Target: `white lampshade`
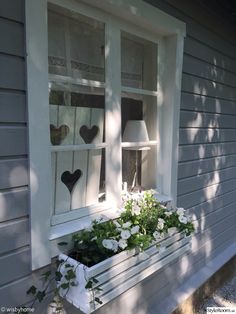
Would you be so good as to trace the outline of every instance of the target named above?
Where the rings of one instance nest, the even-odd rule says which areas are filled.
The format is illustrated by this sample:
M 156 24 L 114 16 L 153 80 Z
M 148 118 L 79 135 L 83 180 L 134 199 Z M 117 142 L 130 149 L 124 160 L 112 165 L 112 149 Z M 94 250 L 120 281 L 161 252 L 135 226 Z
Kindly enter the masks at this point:
M 131 142 L 135 143 L 144 142 L 148 142 L 149 140 L 149 138 L 145 121 L 143 120 L 129 120 L 126 125 L 125 128 L 123 136 L 123 142 Z M 144 150 L 149 149 L 151 148 L 144 147 L 140 148 L 137 146 L 138 147 L 133 147 L 133 149 L 139 149 L 137 148 Z

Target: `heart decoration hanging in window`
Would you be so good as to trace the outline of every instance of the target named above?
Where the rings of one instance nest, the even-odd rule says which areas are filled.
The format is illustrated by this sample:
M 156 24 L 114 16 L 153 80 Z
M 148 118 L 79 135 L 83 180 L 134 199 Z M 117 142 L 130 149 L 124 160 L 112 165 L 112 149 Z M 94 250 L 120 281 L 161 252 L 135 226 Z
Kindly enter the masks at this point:
M 65 184 L 71 194 L 72 192 L 74 187 L 77 182 L 83 174 L 81 170 L 79 169 L 78 169 L 72 173 L 68 171 L 63 172 L 61 176 L 61 181 Z
M 90 128 L 89 129 L 86 125 L 82 125 L 84 126 L 81 126 L 80 131 L 79 130 L 80 135 L 86 144 L 88 144 L 92 143 L 92 142 L 97 135 L 99 131 L 99 127 L 95 125 L 94 125 Z
M 52 124 L 50 124 L 50 136 L 52 145 L 60 145 L 64 139 L 65 139 L 68 134 L 70 130 L 68 126 L 64 124 L 59 127 L 57 127 Z

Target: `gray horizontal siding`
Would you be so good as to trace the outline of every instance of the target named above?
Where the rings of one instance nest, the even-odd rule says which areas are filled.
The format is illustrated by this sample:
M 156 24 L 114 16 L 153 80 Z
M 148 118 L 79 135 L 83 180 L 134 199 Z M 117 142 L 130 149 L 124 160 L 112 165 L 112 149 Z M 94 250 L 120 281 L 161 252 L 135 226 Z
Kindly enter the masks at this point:
M 181 101 L 181 109 L 183 109 L 202 112 L 208 112 L 215 113 L 230 114 L 235 115 L 236 113 L 235 102 L 228 100 L 218 99 L 220 98 L 215 97 L 211 97 L 182 92 Z
M 14 156 L 25 155 L 28 153 L 27 148 L 27 130 L 25 126 L 9 126 L 3 125 L 5 126 L 0 126 L 0 143 L 4 143 L 5 144 L 1 146 L 0 156 L 4 157 L 5 156 Z
M 24 56 L 24 28 L 22 24 L 9 20 L 4 20 L 6 19 L 0 17 L 0 27 L 1 31 L 0 36 L 0 52 L 3 53 L 19 56 Z M 5 35 L 8 34 L 8 36 Z
M 0 83 L 0 88 L 6 89 L 21 90 L 25 90 L 25 63 L 23 59 L 18 57 L 15 57 L 7 55 L 1 55 L 0 53 L 0 66 L 1 70 Z
M 0 257 L 0 268 L 6 271 L 1 271 L 0 284 L 0 286 L 2 286 L 13 281 L 14 280 L 19 279 L 29 274 L 30 272 L 30 266 L 29 262 L 30 258 L 30 251 L 29 247 L 25 247 L 27 248 L 22 248 L 12 252 L 13 253 L 7 254 L 6 254 Z
M 24 186 L 28 184 L 28 174 L 27 159 L 14 159 L 12 160 L 0 160 L 0 171 L 1 175 L 0 180 L 0 189 L 8 189 L 13 187 L 17 187 Z
M 199 159 L 192 161 L 187 162 L 179 163 L 178 170 L 178 175 L 179 179 L 199 175 L 221 169 L 228 168 L 236 166 L 236 155 L 229 155 L 227 156 L 223 156 L 212 158 L 203 159 L 199 160 Z
M 179 133 L 180 135 L 180 144 L 199 144 L 207 142 L 215 143 L 228 142 L 236 142 L 236 129 L 235 130 L 232 126 L 232 129 L 223 129 L 215 128 L 211 129 L 211 128 L 206 129 L 192 128 L 184 128 L 180 129 Z M 221 121 L 224 119 L 222 117 Z
M 199 159 L 215 157 L 222 156 L 231 155 L 236 153 L 236 146 L 234 142 L 232 143 L 224 142 L 226 143 L 213 143 L 199 144 L 193 145 L 195 144 L 180 146 L 179 149 L 179 161 L 183 162 L 184 161 L 194 160 Z
M 230 100 L 231 101 L 235 101 L 236 97 L 235 88 L 230 87 L 226 85 L 224 85 L 220 83 L 215 83 L 214 81 L 210 81 L 204 78 L 187 74 L 184 73 L 182 77 L 182 90 L 185 92 L 201 95 L 206 96 L 216 97 L 222 99 Z
M 190 55 L 185 54 L 184 57 L 183 68 L 183 72 L 187 73 L 188 74 L 193 74 L 196 76 L 200 77 L 216 82 L 233 87 L 235 87 L 236 85 L 236 74 L 233 73 L 222 69 L 217 67 L 217 66 L 210 64 L 204 61 L 199 60 L 199 58 L 194 57 Z
M 194 111 L 186 111 L 182 110 L 180 120 L 180 127 L 197 128 L 215 128 L 219 129 L 224 128 L 234 128 L 235 131 L 236 120 L 236 116 L 231 115 L 207 113 L 202 113 Z M 211 139 L 208 141 L 211 142 Z
M 29 245 L 29 226 L 28 219 L 24 218 L 12 221 L 8 223 L 1 223 L 0 226 L 0 254 L 6 253 L 24 246 Z
M 0 221 L 3 222 L 5 221 L 14 219 L 25 216 L 28 214 L 28 190 L 27 186 L 22 188 L 17 188 L 1 191 L 0 192 Z
M 13 295 L 8 287 L 13 286 L 22 278 L 30 274 L 30 251 L 29 222 L 28 218 L 29 210 L 28 193 L 27 126 L 27 115 L 25 89 L 25 51 L 24 6 L 24 0 L 0 0 L 0 67 L 1 71 L 0 80 L 0 174 L 0 267 L 1 271 L 0 278 L 0 304 L 3 305 L 8 299 L 8 305 L 18 305 L 14 302 L 22 288 L 18 285 Z M 22 291 L 22 295 L 26 293 Z
M 213 200 L 216 197 L 235 190 L 236 183 L 236 179 L 232 179 L 218 184 L 208 186 L 199 190 L 194 191 L 190 193 L 179 196 L 178 197 L 178 205 L 184 207 L 188 209 L 189 208 L 198 205 L 209 200 Z
M 179 180 L 178 183 L 179 195 L 183 195 L 197 190 L 201 190 L 206 187 L 211 186 L 215 186 L 222 182 L 236 178 L 236 167 L 232 167 L 230 168 L 229 168 L 212 172 L 188 178 L 189 177 Z
M 0 16 L 6 18 L 6 19 L 10 19 L 22 23 L 24 19 L 24 0 L 10 0 L 12 1 L 6 0 L 1 0 L 0 3 Z
M 10 93 L 6 93 L 0 92 L 0 111 L 1 123 L 22 123 L 26 122 L 26 98 L 24 94 Z

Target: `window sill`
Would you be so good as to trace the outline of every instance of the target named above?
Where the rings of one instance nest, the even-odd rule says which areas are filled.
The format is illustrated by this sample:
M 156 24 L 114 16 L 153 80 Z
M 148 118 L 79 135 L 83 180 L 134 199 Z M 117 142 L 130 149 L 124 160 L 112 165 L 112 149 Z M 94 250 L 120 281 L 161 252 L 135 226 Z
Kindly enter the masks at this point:
M 105 221 L 119 217 L 122 211 L 120 209 L 109 206 L 103 210 L 91 215 L 89 215 L 63 223 L 57 225 L 51 226 L 49 235 L 49 239 L 50 241 L 55 240 L 60 238 L 82 230 L 89 227 L 90 226 L 92 221 L 98 219 L 103 219 L 100 221 Z M 172 201 L 172 200 L 169 196 L 162 194 L 161 194 L 154 190 L 154 195 L 160 203 L 167 203 Z

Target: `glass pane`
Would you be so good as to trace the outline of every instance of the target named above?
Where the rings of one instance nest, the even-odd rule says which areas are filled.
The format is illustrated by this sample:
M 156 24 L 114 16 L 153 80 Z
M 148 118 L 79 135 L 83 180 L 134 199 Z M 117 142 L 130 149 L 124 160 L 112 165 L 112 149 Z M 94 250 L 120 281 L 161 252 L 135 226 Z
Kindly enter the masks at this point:
M 156 91 L 157 89 L 157 45 L 151 42 L 130 34 L 122 32 L 121 39 L 121 68 L 122 86 L 126 86 L 130 87 Z
M 72 145 L 85 144 L 100 143 L 104 142 L 105 135 L 104 120 L 104 112 L 105 104 L 104 90 L 99 88 L 94 88 L 75 85 L 50 83 L 49 91 L 50 123 L 50 139 L 52 145 Z
M 99 203 L 105 201 L 105 154 L 104 149 L 99 149 L 97 150 L 87 150 L 72 152 L 73 151 L 52 153 L 52 172 L 53 200 L 54 213 L 57 214 L 70 211 L 71 210 Z
M 61 75 L 68 75 L 68 72 L 66 60 L 65 34 L 65 21 L 63 16 L 53 12 L 49 11 L 48 16 L 48 43 L 49 55 L 48 59 L 49 65 L 49 73 L 51 73 Z
M 104 36 L 104 24 L 93 19 L 82 16 L 83 15 L 69 13 L 68 11 L 62 12 L 57 8 L 57 13 L 50 10 L 48 14 L 49 50 L 49 73 L 53 74 L 64 75 L 76 78 L 92 80 L 104 82 L 104 47 L 105 43 Z
M 70 19 L 70 34 L 71 56 L 71 60 L 72 76 L 78 78 L 82 78 L 90 80 L 100 81 L 104 81 L 104 44 L 105 46 L 104 37 L 104 25 L 94 20 L 80 16 L 78 19 Z
M 130 190 L 141 190 L 155 187 L 155 177 L 156 171 L 155 167 L 156 163 L 156 146 L 152 146 L 148 144 L 149 141 L 157 139 L 157 122 L 156 97 L 139 95 L 128 93 L 122 93 L 122 141 L 127 143 L 126 147 L 123 147 L 122 152 L 122 180 L 124 185 L 123 188 Z M 145 145 L 141 145 L 141 143 L 145 143 Z

